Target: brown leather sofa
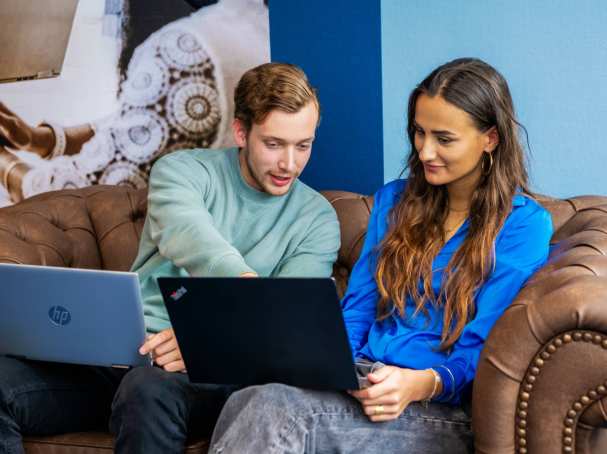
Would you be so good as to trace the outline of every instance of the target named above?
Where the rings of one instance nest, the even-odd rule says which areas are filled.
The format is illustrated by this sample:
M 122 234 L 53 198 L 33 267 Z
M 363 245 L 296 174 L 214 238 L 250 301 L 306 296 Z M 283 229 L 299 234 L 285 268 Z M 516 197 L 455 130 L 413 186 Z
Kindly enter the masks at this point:
M 509 453 L 607 453 L 607 234 L 607 197 L 577 197 L 566 200 L 540 199 L 552 214 L 555 231 L 550 262 L 533 277 L 494 328 L 482 353 L 473 393 L 473 420 L 477 452 L 494 454 Z M 0 209 L 0 261 L 57 266 L 127 270 L 135 256 L 146 210 L 146 192 L 122 187 L 98 186 L 83 189 L 59 191 L 36 196 L 11 207 Z M 334 272 L 341 291 L 345 288 L 348 276 L 361 248 L 372 199 L 351 193 L 333 191 L 324 193 L 336 208 L 341 224 L 342 246 Z M 24 444 L 28 453 L 99 453 L 112 451 L 112 439 L 108 434 L 93 432 L 47 437 L 27 437 Z M 204 453 L 208 447 L 205 440 L 191 440 L 186 453 Z

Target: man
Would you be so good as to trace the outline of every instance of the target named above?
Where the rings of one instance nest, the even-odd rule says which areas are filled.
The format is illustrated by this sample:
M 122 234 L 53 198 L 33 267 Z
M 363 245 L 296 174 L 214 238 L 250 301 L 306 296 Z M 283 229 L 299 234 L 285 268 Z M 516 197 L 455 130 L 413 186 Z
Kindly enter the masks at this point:
M 151 354 L 158 367 L 134 369 L 125 373 L 105 369 L 30 363 L 0 357 L 0 441 L 0 452 L 21 452 L 20 434 L 73 432 L 102 426 L 109 418 L 111 431 L 116 437 L 115 451 L 119 453 L 169 453 L 182 451 L 188 436 L 210 433 L 213 424 L 232 388 L 218 385 L 190 384 L 184 364 L 156 283 L 157 276 L 329 276 L 339 247 L 339 227 L 335 212 L 324 198 L 297 179 L 309 160 L 319 115 L 319 105 L 315 92 L 300 69 L 291 65 L 268 63 L 252 69 L 243 75 L 235 90 L 234 138 L 238 148 L 222 150 L 188 150 L 173 153 L 162 158 L 154 165 L 150 177 L 148 211 L 137 257 L 132 267 L 140 276 L 146 323 L 150 336 L 140 350 L 141 354 Z M 200 304 L 227 304 L 223 301 L 201 301 Z M 41 399 L 41 390 L 49 395 Z

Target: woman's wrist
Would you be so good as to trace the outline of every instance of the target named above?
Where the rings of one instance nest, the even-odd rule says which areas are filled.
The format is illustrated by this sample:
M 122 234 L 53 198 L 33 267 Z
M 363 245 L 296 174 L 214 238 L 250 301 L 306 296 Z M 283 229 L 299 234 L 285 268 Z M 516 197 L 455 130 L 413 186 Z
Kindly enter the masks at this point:
M 23 199 L 23 194 L 21 188 L 21 183 L 23 176 L 31 169 L 28 165 L 20 160 L 16 156 L 0 147 L 0 173 L 1 183 L 9 194 L 13 202 L 17 202 Z
M 51 153 L 55 146 L 55 136 L 51 126 L 45 125 L 40 125 L 32 129 L 32 137 L 31 150 L 43 158 L 48 157 Z
M 442 381 L 439 374 L 432 369 L 419 370 L 421 375 L 420 384 L 420 391 L 419 395 L 416 401 L 425 402 L 427 403 L 437 396 L 441 394 L 442 390 Z

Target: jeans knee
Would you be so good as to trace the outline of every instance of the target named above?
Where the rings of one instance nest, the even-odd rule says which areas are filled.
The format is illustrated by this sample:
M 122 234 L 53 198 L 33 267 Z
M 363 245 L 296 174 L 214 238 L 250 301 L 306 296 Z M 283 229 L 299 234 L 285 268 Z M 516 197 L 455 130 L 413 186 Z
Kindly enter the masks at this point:
M 303 390 L 288 385 L 276 383 L 261 385 L 247 387 L 234 393 L 228 400 L 226 405 L 234 405 L 241 407 L 258 410 L 262 413 L 267 412 L 286 412 L 294 413 L 303 406 Z
M 156 410 L 160 408 L 165 412 L 183 412 L 181 406 L 186 404 L 186 399 L 182 398 L 182 391 L 181 382 L 188 378 L 177 373 L 171 373 L 155 367 L 139 367 L 133 369 L 126 374 L 122 380 L 114 397 L 112 405 L 112 411 L 113 417 L 125 411 L 131 415 L 137 414 L 143 417 L 154 414 Z
M 15 394 L 23 385 L 21 382 L 19 375 L 19 369 L 20 363 L 15 359 L 4 357 L 0 357 L 0 415 L 5 415 L 9 413 L 9 410 L 14 400 Z

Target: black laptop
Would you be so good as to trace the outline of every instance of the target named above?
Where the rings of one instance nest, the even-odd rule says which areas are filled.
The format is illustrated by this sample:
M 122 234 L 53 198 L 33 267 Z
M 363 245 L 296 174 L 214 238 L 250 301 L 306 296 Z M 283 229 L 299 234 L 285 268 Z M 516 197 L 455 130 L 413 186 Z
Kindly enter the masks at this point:
M 219 278 L 188 277 L 184 278 L 157 278 L 185 363 L 190 381 L 201 383 L 248 385 L 276 382 L 301 387 L 331 390 L 358 389 L 358 382 L 334 281 L 329 278 Z

